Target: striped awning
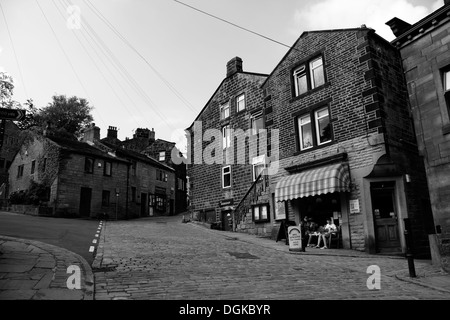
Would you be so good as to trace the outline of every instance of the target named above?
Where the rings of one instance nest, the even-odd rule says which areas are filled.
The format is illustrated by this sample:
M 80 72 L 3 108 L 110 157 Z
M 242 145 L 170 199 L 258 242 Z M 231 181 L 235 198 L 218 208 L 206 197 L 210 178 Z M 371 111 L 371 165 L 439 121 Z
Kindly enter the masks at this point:
M 346 192 L 350 191 L 350 177 L 348 167 L 347 165 L 340 163 L 338 164 L 331 165 L 305 171 L 282 178 L 276 185 L 275 196 L 275 201 L 283 201 L 310 196 L 336 192 Z

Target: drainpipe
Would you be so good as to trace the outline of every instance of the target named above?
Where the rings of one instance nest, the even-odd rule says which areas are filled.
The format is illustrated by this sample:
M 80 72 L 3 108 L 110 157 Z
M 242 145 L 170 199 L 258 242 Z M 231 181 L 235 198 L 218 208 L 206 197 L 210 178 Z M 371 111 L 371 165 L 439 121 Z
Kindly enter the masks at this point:
M 126 213 L 126 221 L 128 218 L 128 210 L 129 194 L 129 181 L 130 167 L 130 163 L 128 163 L 127 166 L 127 175 L 126 192 L 126 209 L 125 207 Z

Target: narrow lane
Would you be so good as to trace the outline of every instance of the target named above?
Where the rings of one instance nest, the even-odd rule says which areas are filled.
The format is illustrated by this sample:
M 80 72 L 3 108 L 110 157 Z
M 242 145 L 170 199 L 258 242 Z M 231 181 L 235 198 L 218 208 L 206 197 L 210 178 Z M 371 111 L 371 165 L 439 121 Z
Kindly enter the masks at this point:
M 100 221 L 94 220 L 54 218 L 50 217 L 39 217 L 0 211 L 0 234 L 2 235 L 39 241 L 61 247 L 81 255 L 91 265 L 94 258 L 93 252 L 88 252 Z

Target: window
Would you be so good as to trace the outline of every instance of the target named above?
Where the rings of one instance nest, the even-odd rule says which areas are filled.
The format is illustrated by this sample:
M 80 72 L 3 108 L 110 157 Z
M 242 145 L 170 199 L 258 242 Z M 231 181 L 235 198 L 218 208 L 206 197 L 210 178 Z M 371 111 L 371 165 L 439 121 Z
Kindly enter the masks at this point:
M 260 129 L 264 129 L 263 118 L 263 113 L 261 112 L 260 112 L 253 114 L 251 117 L 251 131 L 252 135 L 254 135 L 258 133 Z
M 302 65 L 296 68 L 293 73 L 294 82 L 295 90 L 295 97 L 305 93 L 309 90 L 316 88 L 324 84 L 325 82 L 323 63 L 322 57 L 317 57 L 309 62 Z
M 108 161 L 105 161 L 104 164 L 104 175 L 107 176 L 111 176 L 112 174 L 112 163 Z
M 184 181 L 180 178 L 178 178 L 178 187 L 177 185 L 178 190 L 184 191 L 185 187 L 184 186 Z
M 317 144 L 320 145 L 324 144 L 331 141 L 331 127 L 329 113 L 329 112 L 327 107 L 319 110 L 315 112 L 316 128 L 317 140 Z
M 31 174 L 34 174 L 35 170 L 35 166 L 36 162 L 34 159 L 31 164 Z
M 305 150 L 313 147 L 322 145 L 331 142 L 332 138 L 330 116 L 329 111 L 327 106 L 318 110 L 316 110 L 308 114 L 301 116 L 297 118 L 299 146 L 300 150 Z M 310 120 L 314 118 L 314 121 Z
M 257 177 L 261 174 L 265 167 L 265 155 L 260 155 L 262 156 L 254 157 L 252 161 L 253 169 L 253 173 L 252 171 L 253 177 L 253 181 L 255 181 Z
M 222 184 L 223 188 L 227 188 L 231 187 L 231 166 L 227 166 L 222 168 Z
M 156 194 L 155 197 L 155 209 L 158 211 L 162 211 L 164 212 L 166 208 L 166 198 L 165 196 Z
M 19 178 L 23 176 L 24 169 L 24 165 L 19 165 L 21 166 L 18 166 L 17 178 Z
M 269 209 L 269 205 L 267 204 L 261 204 L 259 205 L 253 206 L 253 220 L 256 222 L 264 222 L 269 221 L 269 213 L 268 215 Z
M 303 150 L 310 148 L 313 146 L 312 135 L 312 131 L 311 120 L 310 115 L 305 115 L 307 116 L 300 117 L 298 121 L 300 141 L 300 149 Z
M 236 98 L 237 112 L 243 111 L 244 110 L 246 106 L 245 105 L 245 96 L 246 95 L 242 94 L 240 95 Z
M 159 161 L 165 161 L 165 151 L 163 151 L 159 153 Z
M 167 172 L 166 174 L 164 171 L 157 169 L 156 174 L 156 180 L 161 181 L 167 182 L 168 178 Z
M 137 163 L 134 159 L 132 162 L 132 175 L 135 176 L 136 176 L 137 168 Z
M 110 204 L 110 191 L 108 190 L 103 190 L 102 195 L 102 206 L 109 206 Z
M 230 147 L 231 145 L 231 129 L 230 125 L 227 125 L 222 128 L 222 136 L 223 140 L 222 141 L 222 145 L 223 149 L 226 149 Z
M 223 104 L 220 108 L 220 119 L 222 120 L 227 119 L 230 115 L 230 105 L 228 101 L 227 103 Z
M 444 94 L 447 105 L 449 115 L 450 117 L 450 70 L 446 70 L 443 75 L 444 85 Z
M 85 160 L 85 170 L 84 168 L 85 173 L 93 173 L 94 169 L 94 159 L 86 157 Z M 45 160 L 44 158 L 44 162 L 45 164 Z

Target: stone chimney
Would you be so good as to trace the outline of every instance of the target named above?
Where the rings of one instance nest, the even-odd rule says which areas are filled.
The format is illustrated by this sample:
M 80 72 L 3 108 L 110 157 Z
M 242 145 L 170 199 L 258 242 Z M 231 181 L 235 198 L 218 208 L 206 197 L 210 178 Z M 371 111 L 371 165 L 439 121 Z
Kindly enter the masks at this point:
M 387 22 L 386 21 L 386 25 L 388 25 L 391 29 L 395 36 L 395 37 L 399 37 L 411 28 L 411 24 L 408 23 L 396 17 L 395 17 Z
M 100 140 L 100 128 L 95 125 L 95 123 L 92 123 L 89 127 L 85 128 L 82 140 L 84 142 L 94 142 L 94 140 Z
M 236 57 L 232 59 L 227 63 L 227 77 L 229 77 L 236 73 L 241 72 L 243 72 L 243 62 L 241 58 L 237 57 Z
M 155 140 L 155 132 L 153 127 L 152 129 L 149 133 L 149 141 L 151 145 Z
M 107 138 L 116 139 L 117 139 L 117 127 L 109 126 L 108 129 L 107 134 Z

